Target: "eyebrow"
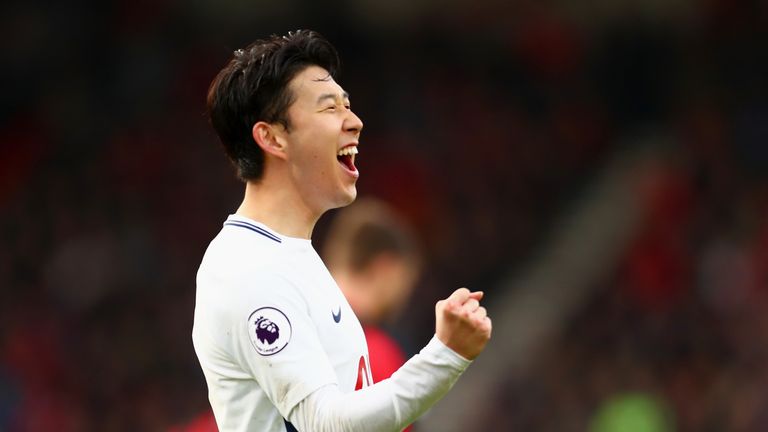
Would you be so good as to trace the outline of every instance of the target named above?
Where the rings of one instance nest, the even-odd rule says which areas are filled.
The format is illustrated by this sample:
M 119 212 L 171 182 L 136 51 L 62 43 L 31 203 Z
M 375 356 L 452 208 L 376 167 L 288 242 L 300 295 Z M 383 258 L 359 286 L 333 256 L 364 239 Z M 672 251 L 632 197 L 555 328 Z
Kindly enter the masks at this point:
M 317 100 L 316 104 L 321 104 L 324 100 L 329 99 L 330 99 L 335 101 L 338 95 L 337 93 L 327 93 L 319 96 Z M 348 92 L 344 91 L 342 94 L 342 99 L 347 100 L 351 97 L 350 96 Z

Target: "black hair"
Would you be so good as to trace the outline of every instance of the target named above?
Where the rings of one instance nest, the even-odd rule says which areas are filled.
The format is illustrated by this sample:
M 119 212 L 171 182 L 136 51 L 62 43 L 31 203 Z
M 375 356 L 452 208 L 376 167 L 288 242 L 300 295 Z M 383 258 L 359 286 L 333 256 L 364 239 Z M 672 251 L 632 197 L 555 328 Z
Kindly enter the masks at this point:
M 290 120 L 287 115 L 288 109 L 295 99 L 289 87 L 291 80 L 309 66 L 317 65 L 328 71 L 331 77 L 335 78 L 339 70 L 339 59 L 337 51 L 326 39 L 316 32 L 307 30 L 299 30 L 283 36 L 273 35 L 269 39 L 258 40 L 244 49 L 235 50 L 233 57 L 211 83 L 207 97 L 207 110 L 209 118 L 221 141 L 229 158 L 236 167 L 238 176 L 242 181 L 257 180 L 262 176 L 264 161 L 264 152 L 254 140 L 252 134 L 253 125 L 260 121 L 281 125 L 290 131 Z

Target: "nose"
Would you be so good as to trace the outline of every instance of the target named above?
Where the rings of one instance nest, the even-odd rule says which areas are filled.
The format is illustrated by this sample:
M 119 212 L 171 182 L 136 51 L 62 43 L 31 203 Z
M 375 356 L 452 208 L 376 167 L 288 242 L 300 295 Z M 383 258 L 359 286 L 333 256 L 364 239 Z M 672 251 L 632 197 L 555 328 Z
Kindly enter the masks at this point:
M 359 135 L 363 127 L 363 122 L 353 111 L 349 110 L 348 112 L 349 114 L 344 124 L 344 131 L 355 133 L 357 135 Z

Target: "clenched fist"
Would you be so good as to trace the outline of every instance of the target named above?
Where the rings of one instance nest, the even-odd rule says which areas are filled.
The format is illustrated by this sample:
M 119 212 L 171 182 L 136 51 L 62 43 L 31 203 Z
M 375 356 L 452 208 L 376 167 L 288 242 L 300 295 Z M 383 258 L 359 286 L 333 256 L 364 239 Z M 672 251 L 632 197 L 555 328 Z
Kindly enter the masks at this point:
M 485 308 L 481 306 L 479 302 L 483 296 L 483 291 L 471 292 L 466 288 L 460 288 L 453 292 L 447 299 L 438 301 L 436 305 L 436 334 L 439 340 L 454 351 L 467 359 L 472 360 L 477 357 L 484 348 L 491 336 L 492 324 Z

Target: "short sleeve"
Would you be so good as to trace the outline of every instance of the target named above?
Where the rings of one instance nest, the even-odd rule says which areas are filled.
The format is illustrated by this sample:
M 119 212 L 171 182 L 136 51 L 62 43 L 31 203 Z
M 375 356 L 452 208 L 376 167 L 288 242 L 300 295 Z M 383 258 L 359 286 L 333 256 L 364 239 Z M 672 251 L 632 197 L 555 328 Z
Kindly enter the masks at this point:
M 337 383 L 336 375 L 324 350 L 309 312 L 307 301 L 293 284 L 281 276 L 265 274 L 249 280 L 246 294 L 242 296 L 244 303 L 239 310 L 246 311 L 240 319 L 236 319 L 232 333 L 236 357 L 242 368 L 253 377 L 284 418 L 303 399 L 322 386 Z

